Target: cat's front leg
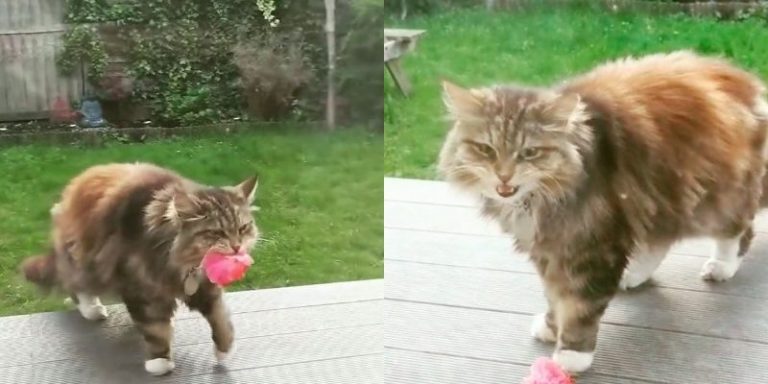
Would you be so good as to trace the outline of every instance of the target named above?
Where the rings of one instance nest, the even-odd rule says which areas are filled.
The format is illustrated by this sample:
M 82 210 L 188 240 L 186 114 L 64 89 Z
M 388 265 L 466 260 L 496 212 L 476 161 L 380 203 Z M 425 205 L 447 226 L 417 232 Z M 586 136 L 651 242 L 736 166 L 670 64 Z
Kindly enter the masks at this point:
M 591 367 L 596 347 L 600 320 L 607 306 L 608 300 L 604 299 L 593 301 L 574 295 L 561 298 L 557 303 L 557 316 L 558 330 L 556 347 L 552 357 L 560 366 L 567 371 L 576 373 L 585 371 Z
M 172 320 L 175 308 L 175 301 L 165 302 L 153 301 L 137 298 L 123 298 L 126 306 L 136 326 L 144 338 L 147 352 L 147 358 L 145 362 L 145 370 L 152 375 L 162 375 L 172 371 L 175 367 L 172 357 L 171 345 L 173 338 L 173 325 Z
M 551 289 L 552 284 L 547 284 L 546 277 L 549 263 L 547 258 L 535 253 L 530 256 L 543 282 L 545 295 L 548 303 L 548 308 L 547 312 L 541 313 L 534 316 L 530 330 L 531 336 L 542 342 L 553 343 L 557 342 L 557 326 L 554 301 L 557 297 Z
M 199 311 L 207 320 L 211 328 L 213 341 L 215 345 L 214 352 L 217 360 L 221 362 L 227 358 L 233 350 L 234 336 L 234 331 L 229 312 L 222 298 L 223 290 L 219 287 L 205 280 L 195 294 L 187 298 L 186 303 L 191 309 Z
M 591 367 L 596 347 L 600 320 L 617 290 L 624 266 L 622 263 L 607 263 L 593 256 L 582 258 L 574 256 L 566 261 L 567 265 L 559 264 L 548 270 L 544 281 L 551 305 L 554 309 L 557 341 L 553 359 L 569 372 L 583 372 Z

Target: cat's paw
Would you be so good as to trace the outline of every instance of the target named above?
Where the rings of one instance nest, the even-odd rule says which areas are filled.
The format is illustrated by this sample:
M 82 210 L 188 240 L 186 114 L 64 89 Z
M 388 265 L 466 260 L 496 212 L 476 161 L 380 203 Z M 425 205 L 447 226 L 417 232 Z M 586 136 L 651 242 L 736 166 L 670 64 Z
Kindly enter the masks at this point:
M 731 262 L 726 262 L 714 259 L 710 259 L 703 266 L 700 274 L 701 278 L 708 281 L 724 281 L 729 279 L 734 276 L 740 265 L 742 259 L 735 259 Z
M 163 375 L 168 373 L 172 371 L 175 367 L 175 363 L 171 360 L 166 358 L 157 358 L 145 361 L 145 370 L 152 375 L 157 376 Z
M 556 336 L 552 329 L 547 325 L 546 320 L 546 314 L 542 313 L 534 316 L 531 327 L 531 335 L 538 340 L 551 343 L 557 340 Z
M 218 350 L 218 349 L 214 344 L 214 354 L 218 363 L 223 363 L 230 359 L 235 349 L 235 344 L 232 344 L 227 352 L 225 352 Z
M 576 373 L 583 372 L 590 368 L 593 361 L 594 353 L 592 352 L 582 352 L 571 350 L 559 350 L 554 352 L 552 359 L 564 370 L 570 373 Z
M 625 270 L 619 283 L 619 288 L 622 290 L 627 290 L 635 288 L 639 286 L 648 281 L 650 277 L 644 274 L 634 273 L 628 270 Z
M 108 313 L 106 307 L 101 304 L 87 304 L 82 302 L 77 305 L 78 310 L 85 319 L 94 321 L 107 319 Z

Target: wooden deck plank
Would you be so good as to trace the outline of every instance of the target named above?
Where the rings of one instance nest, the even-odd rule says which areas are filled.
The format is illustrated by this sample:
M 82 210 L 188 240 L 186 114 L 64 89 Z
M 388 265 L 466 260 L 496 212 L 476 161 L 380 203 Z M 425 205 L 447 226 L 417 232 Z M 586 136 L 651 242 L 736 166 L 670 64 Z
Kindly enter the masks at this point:
M 536 273 L 526 254 L 513 252 L 511 240 L 505 237 L 494 237 L 459 235 L 446 233 L 419 232 L 397 229 L 385 229 L 385 238 L 386 260 L 455 266 L 465 268 L 485 269 L 516 272 Z M 737 273 L 737 277 L 725 283 L 716 283 L 706 282 L 700 279 L 699 272 L 705 260 L 702 255 L 698 256 L 676 253 L 685 248 L 675 247 L 648 284 L 662 287 L 715 293 L 716 294 L 768 299 L 768 256 L 768 235 L 759 235 L 744 262 L 744 267 Z
M 216 366 L 211 344 L 198 344 L 179 347 L 175 352 L 176 370 L 171 374 L 173 378 L 211 374 L 224 371 L 232 371 L 264 367 L 287 366 L 314 361 L 333 360 L 381 353 L 382 331 L 378 325 L 353 328 L 328 330 L 284 335 L 239 339 L 236 352 L 223 366 Z M 14 383 L 58 383 L 65 382 L 92 383 L 133 382 L 142 383 L 154 381 L 144 371 L 141 350 L 133 340 L 125 340 L 117 345 L 125 349 L 117 349 L 105 354 L 104 350 L 76 351 L 73 359 L 54 361 L 27 366 L 19 366 L 0 368 L 0 377 L 14 378 Z
M 384 223 L 385 228 L 397 228 L 462 234 L 502 236 L 502 233 L 497 224 L 480 216 L 479 212 L 476 208 L 435 205 L 429 205 L 417 203 L 395 202 L 385 200 L 384 205 L 385 214 Z
M 491 237 L 495 236 L 511 238 L 501 232 L 497 224 L 488 219 L 481 217 L 478 209 L 470 207 L 426 204 L 384 200 L 385 212 L 384 227 L 390 229 L 415 230 L 413 231 L 447 233 L 461 235 L 471 235 Z M 708 257 L 713 250 L 714 244 L 712 240 L 707 238 L 690 238 L 677 243 L 672 249 L 671 253 Z M 757 232 L 753 249 L 768 246 L 768 232 Z
M 410 180 L 386 179 L 385 184 L 385 271 L 386 279 L 385 340 L 387 360 L 386 371 L 402 383 L 475 383 L 520 382 L 528 366 L 539 356 L 550 355 L 553 346 L 535 342 L 528 333 L 532 315 L 546 308 L 540 282 L 524 254 L 514 252 L 509 236 L 503 235 L 494 224 L 480 217 L 473 199 L 450 189 L 445 183 Z M 758 233 L 742 268 L 732 281 L 716 284 L 700 281 L 698 272 L 713 246 L 711 239 L 690 239 L 677 244 L 648 285 L 617 297 L 607 311 L 599 338 L 598 349 L 592 369 L 579 378 L 578 383 L 761 383 L 767 369 L 764 361 L 768 355 L 768 266 L 762 259 L 768 252 L 768 233 Z M 759 230 L 766 230 L 766 213 L 762 213 L 756 224 Z
M 477 206 L 477 199 L 473 196 L 462 193 L 444 182 L 423 180 L 389 178 L 385 178 L 385 202 L 397 203 L 403 204 L 408 207 L 415 203 L 426 205 L 444 205 L 460 208 L 456 210 L 445 210 L 451 212 L 461 212 L 463 207 L 473 214 L 474 217 L 478 217 L 476 206 Z M 760 211 L 755 219 L 755 231 L 768 233 L 768 210 Z M 423 208 L 432 210 L 435 208 Z
M 380 300 L 361 303 L 340 304 L 235 314 L 232 319 L 238 339 L 353 327 L 373 325 L 381 322 Z M 59 333 L 40 337 L 29 337 L 21 339 L 10 339 L 6 342 L 19 344 L 18 348 L 10 349 L 0 349 L 0 367 L 34 363 L 72 358 L 70 353 L 81 348 L 89 348 L 88 340 L 95 337 L 105 342 L 99 344 L 99 348 L 107 346 L 112 342 L 117 342 L 126 337 L 139 339 L 129 318 L 127 324 L 103 328 L 98 324 L 85 321 L 75 313 L 71 313 L 66 322 L 62 321 Z M 210 343 L 210 329 L 206 321 L 201 317 L 176 320 L 174 347 L 204 343 Z
M 755 299 L 656 287 L 620 294 L 611 303 L 602 322 L 711 336 L 761 342 L 768 345 L 768 306 L 765 299 Z M 539 277 L 534 274 L 487 270 L 480 270 L 398 262 L 386 262 L 387 289 L 386 298 L 391 299 L 532 315 L 547 310 Z
M 451 187 L 446 183 L 441 181 L 409 179 L 403 178 L 384 178 L 384 192 L 385 200 L 392 201 L 446 205 L 473 207 L 478 205 L 477 199 L 472 195 L 463 193 L 461 190 Z
M 201 375 L 189 377 L 172 377 L 165 380 L 157 380 L 162 383 L 197 384 L 246 383 L 263 383 L 310 384 L 324 383 L 331 384 L 357 384 L 364 383 L 379 384 L 384 383 L 383 379 L 382 356 L 377 354 L 340 359 L 324 360 L 295 364 L 243 370 L 218 372 L 208 375 Z
M 470 359 L 464 357 L 440 355 L 426 352 L 391 349 L 385 351 L 384 366 L 388 384 L 425 384 L 429 383 L 452 384 L 476 384 L 519 383 L 528 373 L 528 369 L 524 366 L 504 362 Z
M 744 341 L 718 339 L 701 336 L 607 324 L 602 326 L 599 344 L 592 369 L 580 377 L 579 383 L 593 383 L 597 374 L 663 383 L 759 383 L 765 379 L 765 362 L 768 357 L 768 346 Z M 391 301 L 386 302 L 385 346 L 389 347 L 466 357 L 473 359 L 507 362 L 528 365 L 537 357 L 551 354 L 552 347 L 533 340 L 527 332 L 532 316 L 491 311 Z
M 282 383 L 312 382 L 310 375 L 301 380 L 302 368 L 307 376 L 315 372 L 328 372 L 329 382 L 339 383 L 380 382 L 382 377 L 372 373 L 380 363 L 372 363 L 382 352 L 382 310 L 383 280 L 363 281 L 230 293 L 224 297 L 234 310 L 232 318 L 235 329 L 235 352 L 222 367 L 215 364 L 209 325 L 199 314 L 182 311 L 175 322 L 174 357 L 176 369 L 167 380 L 173 381 L 183 377 L 194 377 L 182 382 L 228 382 L 232 377 L 249 378 L 266 378 L 285 373 L 284 381 L 276 380 L 269 382 Z M 0 318 L 0 324 L 5 342 L 15 348 L 0 348 L 0 378 L 13 378 L 13 383 L 81 382 L 85 383 L 126 382 L 144 383 L 150 379 L 143 369 L 143 342 L 121 305 L 109 306 L 111 319 L 100 323 L 86 321 L 73 311 Z M 349 368 L 349 372 L 333 376 L 330 372 Z M 364 364 L 355 363 L 362 357 Z
M 520 383 L 529 374 L 529 368 L 523 365 L 507 362 L 474 359 L 458 356 L 454 356 L 415 351 L 388 349 L 385 356 L 386 384 L 425 384 L 429 383 L 442 384 L 477 384 Z M 595 374 L 591 374 L 589 384 L 646 384 L 650 381 L 642 381 Z
M 332 304 L 347 303 L 376 299 L 383 297 L 383 283 L 379 280 L 357 281 L 301 286 L 226 293 L 225 299 L 232 314 Z M 0 340 L 21 337 L 56 335 L 60 332 L 62 324 L 72 327 L 72 331 L 81 332 L 91 327 L 82 321 L 73 310 L 69 313 L 42 313 L 31 315 L 12 316 L 0 318 Z M 110 318 L 102 323 L 102 328 L 132 324 L 123 305 L 109 306 Z M 199 314 L 189 311 L 182 305 L 176 316 L 176 320 L 199 318 Z

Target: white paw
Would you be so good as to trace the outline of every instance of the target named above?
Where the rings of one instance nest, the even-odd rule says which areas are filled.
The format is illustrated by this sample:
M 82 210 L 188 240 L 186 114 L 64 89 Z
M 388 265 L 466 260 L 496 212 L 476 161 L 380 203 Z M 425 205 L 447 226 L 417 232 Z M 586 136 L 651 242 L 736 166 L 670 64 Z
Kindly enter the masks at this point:
M 95 321 L 96 320 L 103 320 L 107 318 L 108 314 L 107 310 L 105 306 L 100 304 L 92 304 L 80 303 L 77 307 L 82 316 L 86 319 Z
M 634 273 L 629 271 L 630 270 L 625 270 L 619 283 L 619 288 L 622 290 L 627 290 L 635 288 L 641 285 L 649 279 L 650 277 L 643 274 Z
M 702 279 L 712 281 L 724 281 L 729 279 L 734 276 L 740 265 L 742 259 L 735 259 L 731 262 L 726 262 L 714 259 L 710 259 L 703 265 L 700 275 Z
M 555 334 L 547 324 L 546 321 L 546 314 L 542 313 L 534 316 L 531 327 L 531 333 L 532 337 L 544 342 L 555 342 L 557 338 Z
M 230 348 L 228 352 L 223 352 L 218 350 L 214 344 L 214 352 L 217 362 L 222 363 L 226 361 L 231 357 L 234 352 L 235 348 L 235 347 L 234 343 Z
M 145 361 L 145 370 L 152 375 L 158 376 L 163 375 L 171 371 L 175 368 L 175 363 L 169 359 L 163 358 L 158 358 L 154 359 Z
M 572 350 L 559 350 L 554 352 L 552 359 L 561 366 L 562 369 L 571 373 L 577 373 L 585 371 L 590 368 L 593 361 L 594 353 L 590 352 L 580 352 Z

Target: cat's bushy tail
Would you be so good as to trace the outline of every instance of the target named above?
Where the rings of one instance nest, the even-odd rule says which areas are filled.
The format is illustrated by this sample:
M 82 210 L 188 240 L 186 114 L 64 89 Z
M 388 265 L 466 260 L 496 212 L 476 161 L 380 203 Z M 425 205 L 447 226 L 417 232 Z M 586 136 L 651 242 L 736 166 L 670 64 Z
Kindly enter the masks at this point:
M 22 264 L 21 268 L 26 280 L 32 282 L 45 289 L 51 289 L 57 282 L 55 251 L 51 250 L 48 254 L 27 258 Z

